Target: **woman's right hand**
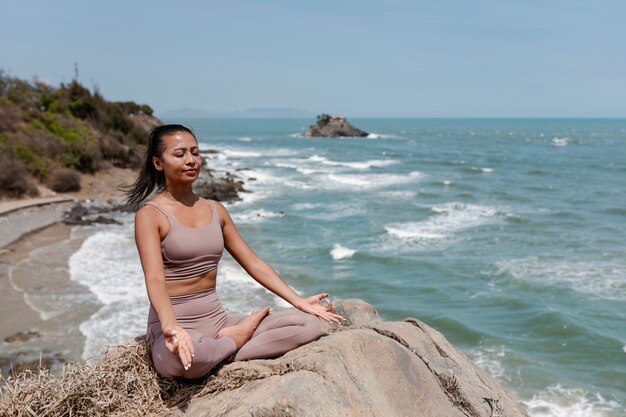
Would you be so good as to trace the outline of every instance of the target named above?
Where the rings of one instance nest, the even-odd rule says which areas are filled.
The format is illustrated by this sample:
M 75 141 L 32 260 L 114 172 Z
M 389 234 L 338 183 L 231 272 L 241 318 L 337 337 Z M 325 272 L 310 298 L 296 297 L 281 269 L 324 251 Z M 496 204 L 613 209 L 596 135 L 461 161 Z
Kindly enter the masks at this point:
M 178 353 L 182 364 L 187 371 L 191 365 L 194 354 L 194 348 L 190 337 L 187 331 L 179 326 L 175 326 L 173 327 L 167 327 L 163 329 L 163 333 L 166 347 L 171 353 Z

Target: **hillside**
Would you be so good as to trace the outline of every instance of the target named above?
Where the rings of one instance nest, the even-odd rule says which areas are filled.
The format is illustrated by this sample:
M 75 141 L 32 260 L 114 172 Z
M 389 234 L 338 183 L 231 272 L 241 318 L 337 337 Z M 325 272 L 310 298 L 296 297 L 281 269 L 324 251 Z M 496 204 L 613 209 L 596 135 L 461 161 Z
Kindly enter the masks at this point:
M 93 173 L 112 166 L 125 168 L 139 166 L 143 145 L 146 131 L 161 122 L 154 117 L 150 106 L 133 102 L 108 102 L 98 91 L 92 92 L 75 80 L 55 88 L 39 81 L 27 81 L 8 76 L 0 70 L 0 171 L 0 198 L 19 198 L 38 195 L 42 185 L 57 192 L 77 191 L 80 187 L 80 173 Z

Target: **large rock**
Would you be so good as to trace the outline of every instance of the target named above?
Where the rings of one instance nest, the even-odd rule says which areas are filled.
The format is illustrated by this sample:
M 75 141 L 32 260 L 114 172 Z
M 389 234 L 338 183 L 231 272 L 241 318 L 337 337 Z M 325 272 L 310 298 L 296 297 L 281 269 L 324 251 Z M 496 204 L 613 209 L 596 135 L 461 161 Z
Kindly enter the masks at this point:
M 233 363 L 225 366 L 207 380 L 204 386 L 191 397 L 171 409 L 172 415 L 193 417 L 218 416 L 282 416 L 286 417 L 355 416 L 465 417 L 528 416 L 515 400 L 496 380 L 475 365 L 439 333 L 417 319 L 408 318 L 401 322 L 383 322 L 373 307 L 359 300 L 337 302 L 336 310 L 349 320 L 343 325 L 326 325 L 327 336 L 275 359 Z
M 240 201 L 242 197 L 238 196 L 240 192 L 247 192 L 243 187 L 243 182 L 239 180 L 233 175 L 227 172 L 224 178 L 215 178 L 210 174 L 201 173 L 197 180 L 193 185 L 193 189 L 201 198 L 212 199 L 222 202 L 231 202 Z
M 303 135 L 307 137 L 364 137 L 370 134 L 355 127 L 347 121 L 345 117 L 340 115 L 332 115 L 322 114 L 317 116 L 317 123 L 309 126 L 309 128 Z

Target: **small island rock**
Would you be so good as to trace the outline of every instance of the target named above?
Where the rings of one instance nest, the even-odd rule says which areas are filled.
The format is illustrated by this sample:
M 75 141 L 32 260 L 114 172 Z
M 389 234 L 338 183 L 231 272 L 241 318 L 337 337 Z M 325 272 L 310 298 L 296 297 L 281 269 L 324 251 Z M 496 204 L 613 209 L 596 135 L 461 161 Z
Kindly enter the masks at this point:
M 305 137 L 365 137 L 369 135 L 369 133 L 355 127 L 346 120 L 345 116 L 339 115 L 329 115 L 324 113 L 317 116 L 317 123 L 309 126 L 309 129 L 304 134 Z

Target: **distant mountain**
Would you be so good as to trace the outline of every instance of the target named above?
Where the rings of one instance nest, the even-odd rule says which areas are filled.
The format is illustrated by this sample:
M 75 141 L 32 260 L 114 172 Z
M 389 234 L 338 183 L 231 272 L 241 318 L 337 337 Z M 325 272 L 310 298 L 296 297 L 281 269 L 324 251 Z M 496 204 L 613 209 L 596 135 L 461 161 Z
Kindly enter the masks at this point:
M 315 113 L 304 110 L 288 108 L 251 108 L 246 110 L 225 112 L 221 111 L 211 111 L 200 109 L 186 108 L 167 111 L 158 115 L 160 117 L 168 119 L 183 118 L 308 118 L 315 117 Z

